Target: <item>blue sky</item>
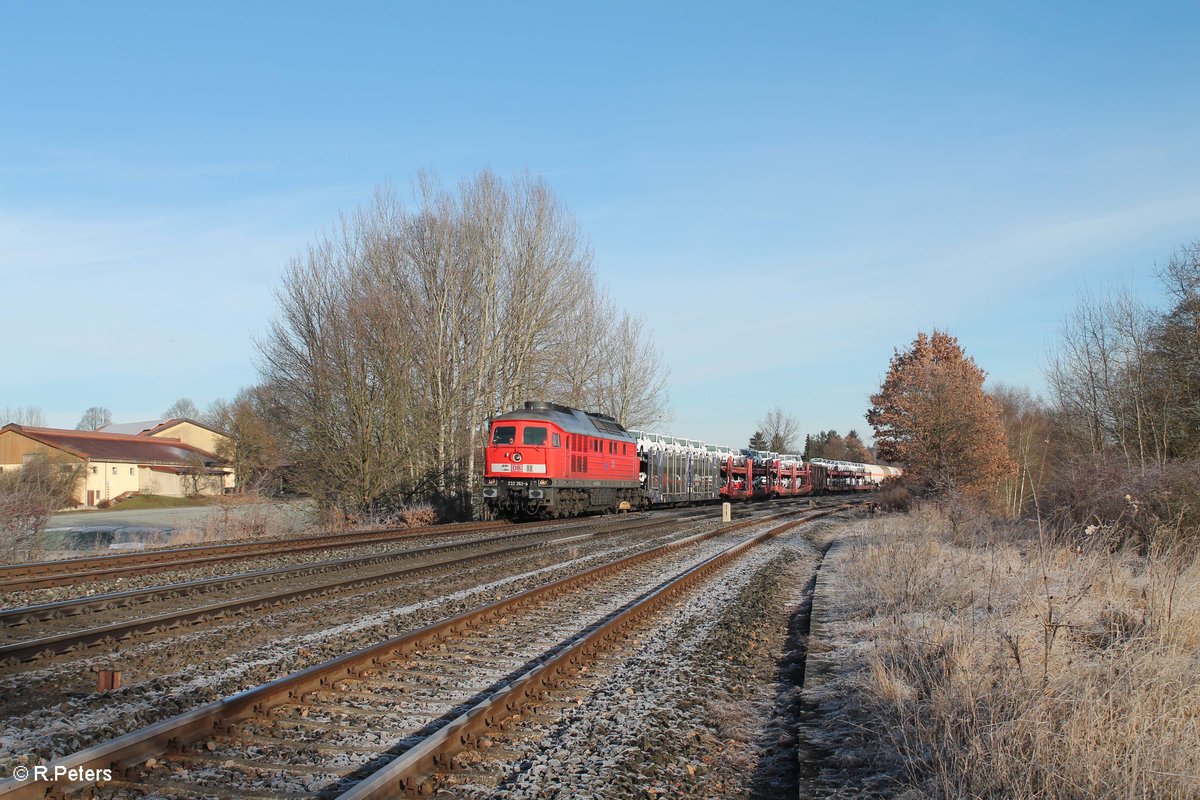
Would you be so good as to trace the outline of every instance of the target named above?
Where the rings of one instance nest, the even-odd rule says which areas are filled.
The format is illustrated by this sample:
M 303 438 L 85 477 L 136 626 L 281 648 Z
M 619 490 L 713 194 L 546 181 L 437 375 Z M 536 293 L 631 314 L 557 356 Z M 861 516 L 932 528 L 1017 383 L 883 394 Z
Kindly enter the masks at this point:
M 0 268 L 7 347 L 0 406 L 39 405 L 53 424 L 71 428 L 89 405 L 104 405 L 121 421 L 153 418 L 180 396 L 204 406 L 256 381 L 253 342 L 275 311 L 273 291 L 285 262 L 384 181 L 403 189 L 423 169 L 451 183 L 482 168 L 542 174 L 573 212 L 592 243 L 601 279 L 624 306 L 647 315 L 672 370 L 673 433 L 740 446 L 769 407 L 779 405 L 809 430 L 867 428 L 863 414 L 895 348 L 935 325 L 950 330 L 995 380 L 1040 389 L 1040 365 L 1079 289 L 1131 282 L 1148 300 L 1157 297 L 1152 272 L 1178 245 L 1200 238 L 1200 8 L 1193 4 L 1020 3 L 674 4 L 280 4 L 0 4 Z

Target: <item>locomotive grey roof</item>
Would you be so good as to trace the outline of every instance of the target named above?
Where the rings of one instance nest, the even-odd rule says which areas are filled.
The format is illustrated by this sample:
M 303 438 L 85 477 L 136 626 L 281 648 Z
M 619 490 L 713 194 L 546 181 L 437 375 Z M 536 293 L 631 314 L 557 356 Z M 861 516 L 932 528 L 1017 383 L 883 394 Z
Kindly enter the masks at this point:
M 566 406 L 542 401 L 526 401 L 524 410 L 515 410 L 496 417 L 493 422 L 508 420 L 538 420 L 552 423 L 571 433 L 593 436 L 598 435 L 620 440 L 635 441 L 633 437 L 613 417 L 583 411 Z

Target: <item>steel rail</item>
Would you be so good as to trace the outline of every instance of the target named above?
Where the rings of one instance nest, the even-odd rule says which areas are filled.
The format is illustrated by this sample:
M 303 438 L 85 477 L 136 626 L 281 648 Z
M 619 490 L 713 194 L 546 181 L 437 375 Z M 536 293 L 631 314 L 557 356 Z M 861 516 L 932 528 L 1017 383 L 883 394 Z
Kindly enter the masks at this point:
M 277 567 L 198 580 L 173 583 L 0 610 L 0 626 L 9 628 L 101 611 L 130 607 L 146 603 L 212 592 L 230 588 L 239 588 L 286 578 L 301 577 L 354 567 L 364 567 L 396 560 L 415 558 L 534 537 L 552 536 L 562 529 L 553 529 L 524 532 L 476 539 L 467 539 L 450 543 L 366 556 L 353 556 L 301 565 Z M 640 526 L 634 525 L 620 530 L 635 530 Z M 649 521 L 641 525 L 648 526 L 661 523 Z M 594 524 L 583 528 L 602 526 Z
M 417 577 L 456 566 L 464 566 L 478 562 L 554 545 L 563 541 L 579 539 L 579 533 L 568 537 L 513 546 L 480 554 L 350 578 L 299 588 L 267 593 L 98 626 L 76 631 L 0 645 L 0 665 L 7 666 L 70 652 L 99 644 L 114 643 L 141 634 L 150 634 L 216 619 L 225 619 L 248 612 L 257 611 L 315 597 L 321 597 L 349 590 L 393 581 L 405 577 Z M 649 527 L 680 525 L 676 520 L 647 520 L 612 530 L 611 533 L 625 533 Z M 462 544 L 428 547 L 432 554 L 467 549 Z M 505 539 L 528 538 L 531 534 L 513 534 Z M 484 544 L 498 540 L 472 540 L 476 544 Z M 405 558 L 407 554 L 395 554 L 394 558 Z M 383 556 L 371 557 L 383 561 Z
M 309 693 L 331 687 L 337 680 L 358 676 L 396 658 L 402 658 L 421 645 L 451 636 L 535 602 L 550 599 L 572 589 L 634 565 L 705 540 L 751 526 L 793 516 L 796 510 L 735 523 L 647 550 L 520 593 L 344 655 L 212 703 L 207 704 L 57 760 L 48 765 L 52 775 L 59 766 L 69 775 L 71 770 L 112 769 L 114 776 L 128 777 L 127 771 L 146 758 L 171 750 L 178 750 L 188 743 L 211 734 L 231 731 L 234 723 L 250 717 L 266 715 L 272 707 L 289 702 L 300 702 Z M 17 781 L 11 778 L 0 783 L 0 798 L 42 798 L 51 791 L 61 795 L 94 784 L 90 781 L 73 781 L 68 778 L 60 781 Z
M 11 576 L 53 574 L 80 566 L 103 566 L 113 563 L 122 562 L 130 564 L 155 562 L 173 559 L 179 555 L 250 551 L 295 543 L 309 543 L 336 542 L 341 540 L 354 541 L 361 537 L 399 533 L 422 535 L 439 532 L 439 529 L 451 528 L 455 531 L 469 531 L 510 526 L 515 523 L 491 521 L 487 522 L 453 523 L 423 526 L 412 528 L 380 528 L 350 532 L 316 534 L 294 538 L 178 547 L 167 547 L 145 552 L 98 555 L 0 566 L 0 578 L 6 579 Z
M 282 552 L 295 552 L 382 543 L 401 539 L 475 532 L 511 527 L 552 525 L 556 528 L 593 524 L 593 517 L 581 519 L 539 520 L 517 523 L 505 521 L 454 523 L 405 529 L 388 528 L 349 533 L 323 534 L 262 542 L 246 542 L 178 548 L 167 548 L 132 554 L 118 554 L 6 565 L 0 565 L 0 593 L 57 587 L 178 569 L 185 569 Z
M 842 509 L 832 508 L 786 523 L 732 546 L 652 589 L 636 601 L 591 627 L 553 655 L 439 729 L 339 796 L 337 800 L 386 800 L 400 796 L 427 795 L 434 789 L 425 780 L 440 770 L 449 768 L 456 754 L 470 748 L 483 732 L 504 727 L 506 721 L 545 700 L 549 692 L 560 687 L 583 667 L 595 661 L 600 652 L 661 607 L 752 547 L 798 526 Z
M 76 559 L 0 566 L 0 592 L 8 592 L 71 585 L 83 582 L 138 575 L 181 568 L 189 568 L 283 552 L 288 553 L 372 544 L 410 538 L 462 533 L 470 533 L 496 528 L 511 527 L 511 523 L 466 523 L 405 529 L 388 529 L 348 534 L 329 534 L 291 539 L 171 549 L 146 553 L 98 556 Z

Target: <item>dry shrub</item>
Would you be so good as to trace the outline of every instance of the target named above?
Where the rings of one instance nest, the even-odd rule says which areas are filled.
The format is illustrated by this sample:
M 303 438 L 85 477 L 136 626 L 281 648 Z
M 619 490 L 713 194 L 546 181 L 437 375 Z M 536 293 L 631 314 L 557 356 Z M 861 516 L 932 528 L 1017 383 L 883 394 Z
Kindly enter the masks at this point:
M 886 511 L 910 511 L 914 500 L 908 489 L 900 485 L 892 484 L 881 489 L 876 498 L 875 505 L 880 509 Z
M 83 466 L 64 463 L 48 458 L 36 457 L 16 470 L 0 471 L 0 551 L 5 559 L 16 562 L 41 558 L 43 546 L 41 537 L 52 513 L 61 508 L 74 505 L 75 492 L 83 478 Z
M 1130 465 L 1122 459 L 1114 457 L 1087 457 L 1071 461 L 1057 473 L 1047 490 L 1044 505 L 1050 510 L 1057 530 L 1065 540 L 1091 525 L 1103 530 L 1106 539 L 1114 549 L 1130 544 L 1144 553 L 1157 546 L 1177 547 L 1200 552 L 1200 461 L 1176 461 L 1163 466 L 1153 465 L 1144 468 Z
M 957 537 L 947 510 L 922 505 L 914 514 L 865 523 L 863 540 L 846 554 L 847 611 L 867 617 L 860 627 L 873 643 L 858 678 L 873 719 L 862 723 L 885 732 L 904 759 L 910 787 L 936 797 L 1195 797 L 1200 780 L 1200 748 L 1196 747 L 1200 707 L 1200 563 L 1177 550 L 1144 556 L 1041 545 L 1034 539 L 979 543 Z
M 292 525 L 283 505 L 259 499 L 249 501 L 245 498 L 233 499 L 237 496 L 227 496 L 217 502 L 218 512 L 206 517 L 199 528 L 177 533 L 172 540 L 172 544 L 194 544 L 256 538 L 280 538 L 292 533 Z
M 337 509 L 327 509 L 320 513 L 320 523 L 325 530 L 340 531 L 344 530 L 361 531 L 395 528 L 409 528 L 422 527 L 436 524 L 439 520 L 437 511 L 430 504 L 415 504 L 355 514 L 349 514 Z
M 206 523 L 203 527 L 199 528 L 194 527 L 173 531 L 170 538 L 170 544 L 174 546 L 185 546 L 196 545 L 225 540 L 224 534 Z
M 439 517 L 431 505 L 417 505 L 404 508 L 400 512 L 400 516 L 405 526 L 410 528 L 430 526 L 436 524 Z
M 341 508 L 322 506 L 317 509 L 317 525 L 322 531 L 331 532 L 339 532 L 350 529 L 356 524 L 356 519 L 346 513 Z

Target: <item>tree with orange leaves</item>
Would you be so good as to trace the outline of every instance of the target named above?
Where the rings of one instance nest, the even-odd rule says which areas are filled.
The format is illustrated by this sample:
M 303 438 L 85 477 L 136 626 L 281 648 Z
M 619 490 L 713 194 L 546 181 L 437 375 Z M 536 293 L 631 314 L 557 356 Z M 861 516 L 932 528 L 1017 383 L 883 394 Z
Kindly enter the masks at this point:
M 905 469 L 906 482 L 915 488 L 936 492 L 960 491 L 973 495 L 983 495 L 994 489 L 1013 468 L 1007 452 L 1006 437 L 996 402 L 982 390 L 985 374 L 963 350 L 953 335 L 935 329 L 931 336 L 920 331 L 909 350 L 895 352 L 880 391 L 871 397 L 872 407 L 866 417 L 874 429 L 878 455 L 882 460 L 900 463 Z

